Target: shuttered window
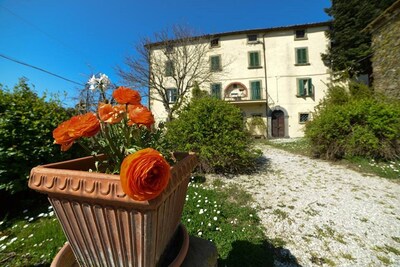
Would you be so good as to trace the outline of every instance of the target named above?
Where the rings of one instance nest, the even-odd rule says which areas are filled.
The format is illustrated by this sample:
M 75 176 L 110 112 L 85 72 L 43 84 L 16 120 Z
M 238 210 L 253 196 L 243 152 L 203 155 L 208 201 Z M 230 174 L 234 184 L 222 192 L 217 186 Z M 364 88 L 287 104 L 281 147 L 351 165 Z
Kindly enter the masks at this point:
M 251 83 L 250 81 L 251 93 L 251 100 L 257 100 L 261 99 L 261 82 L 259 81 L 252 81 Z
M 215 83 L 211 84 L 211 96 L 217 98 L 217 99 L 221 99 L 221 84 L 219 83 Z
M 296 64 L 308 64 L 308 49 L 306 48 L 296 48 Z
M 297 80 L 298 82 L 298 90 L 297 95 L 300 96 L 313 96 L 313 90 L 312 79 L 310 78 L 303 78 Z
M 220 56 L 211 56 L 210 59 L 210 65 L 211 63 L 210 67 L 211 71 L 221 71 Z
M 249 52 L 249 67 L 252 68 L 256 67 L 260 67 L 260 54 L 257 50 L 256 52 Z
M 173 76 L 174 72 L 174 65 L 172 61 L 171 60 L 167 60 L 169 61 L 166 61 L 165 66 L 165 76 Z

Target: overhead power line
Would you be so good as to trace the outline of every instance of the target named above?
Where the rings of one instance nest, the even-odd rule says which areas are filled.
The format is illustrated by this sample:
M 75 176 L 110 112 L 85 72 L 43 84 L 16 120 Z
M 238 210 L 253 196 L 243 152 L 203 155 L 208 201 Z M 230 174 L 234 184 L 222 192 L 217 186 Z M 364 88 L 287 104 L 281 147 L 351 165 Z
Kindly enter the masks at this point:
M 44 69 L 21 61 L 10 57 L 3 54 L 0 54 L 0 57 L 2 57 L 6 59 L 22 65 L 38 70 L 43 72 L 61 79 L 81 86 L 85 86 L 84 84 L 77 82 L 59 75 Z

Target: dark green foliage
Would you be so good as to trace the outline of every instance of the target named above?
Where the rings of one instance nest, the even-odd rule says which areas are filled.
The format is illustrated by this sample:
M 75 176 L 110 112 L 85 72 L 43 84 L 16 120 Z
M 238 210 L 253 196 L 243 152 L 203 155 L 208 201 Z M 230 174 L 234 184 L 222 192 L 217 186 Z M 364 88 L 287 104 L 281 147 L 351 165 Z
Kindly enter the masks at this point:
M 263 117 L 252 117 L 247 123 L 250 133 L 255 133 L 255 132 L 257 129 L 261 132 L 266 132 L 267 128 L 267 126 L 262 118 Z
M 328 38 L 333 42 L 327 54 L 323 54 L 323 59 L 331 63 L 331 68 L 335 71 L 346 71 L 352 77 L 358 74 L 367 74 L 371 73 L 371 63 L 369 58 L 372 53 L 370 45 L 371 41 L 371 37 L 369 33 L 362 30 L 375 18 L 396 0 L 369 1 L 361 0 L 332 0 L 332 7 L 325 10 L 327 14 L 333 18 L 332 24 L 332 28 L 328 33 Z
M 178 118 L 167 125 L 167 139 L 171 144 L 172 150 L 189 151 L 194 151 L 199 153 L 202 167 L 205 171 L 221 173 L 232 173 L 247 172 L 253 170 L 256 165 L 256 159 L 260 156 L 259 152 L 251 148 L 251 139 L 246 131 L 240 109 L 224 101 L 209 97 L 205 97 L 196 99 L 183 109 Z
M 391 160 L 400 157 L 400 103 L 386 100 L 377 96 L 373 96 L 369 89 L 362 86 L 351 84 L 349 90 L 336 86 L 329 89 L 326 99 L 319 105 L 313 120 L 307 124 L 305 134 L 311 144 L 313 153 L 317 156 L 330 159 L 338 159 L 357 156 L 368 158 Z
M 57 161 L 64 159 L 71 154 L 61 154 L 59 146 L 53 144 L 52 132 L 62 121 L 67 120 L 70 116 L 66 110 L 60 106 L 59 102 L 54 100 L 46 101 L 45 96 L 40 97 L 29 88 L 25 79 L 21 79 L 14 89 L 10 91 L 0 88 L 0 193 L 14 194 L 28 189 L 27 184 L 27 177 L 32 167 L 42 164 Z
M 195 82 L 192 90 L 192 98 L 195 99 L 196 99 L 208 96 L 208 92 L 204 90 L 201 90 L 197 82 Z

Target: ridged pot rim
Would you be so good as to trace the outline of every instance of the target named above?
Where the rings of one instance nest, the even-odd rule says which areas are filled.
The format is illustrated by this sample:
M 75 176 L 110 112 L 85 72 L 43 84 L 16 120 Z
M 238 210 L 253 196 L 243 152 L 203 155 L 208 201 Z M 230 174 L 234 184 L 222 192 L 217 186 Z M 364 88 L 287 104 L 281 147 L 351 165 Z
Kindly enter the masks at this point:
M 31 171 L 28 186 L 32 189 L 50 196 L 75 200 L 82 200 L 93 203 L 98 204 L 116 205 L 139 209 L 156 209 L 175 189 L 183 181 L 188 180 L 192 170 L 197 164 L 197 156 L 193 153 L 178 153 L 180 160 L 171 167 L 171 177 L 167 188 L 157 197 L 151 200 L 145 201 L 137 201 L 132 199 L 122 191 L 119 175 L 108 174 L 88 171 L 90 168 L 94 169 L 95 160 L 99 158 L 104 158 L 104 156 L 95 157 L 91 156 L 33 167 Z

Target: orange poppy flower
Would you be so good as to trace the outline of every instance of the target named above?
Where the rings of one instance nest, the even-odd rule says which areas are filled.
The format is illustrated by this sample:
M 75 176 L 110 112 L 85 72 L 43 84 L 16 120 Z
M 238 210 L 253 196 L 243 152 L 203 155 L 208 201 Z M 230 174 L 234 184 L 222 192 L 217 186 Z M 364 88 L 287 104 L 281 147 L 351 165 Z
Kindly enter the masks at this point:
M 72 117 L 71 119 L 60 124 L 53 132 L 53 136 L 55 140 L 55 144 L 61 144 L 61 150 L 64 151 L 68 150 L 72 145 L 75 140 L 84 137 L 90 137 L 95 135 L 100 129 L 100 125 L 99 121 L 94 113 L 89 112 L 85 114 Z
M 120 104 L 124 104 L 139 105 L 141 100 L 141 97 L 138 91 L 126 87 L 120 86 L 122 87 L 118 87 L 113 93 L 113 98 Z
M 148 109 L 148 108 L 142 105 L 131 105 L 129 106 L 128 107 L 128 115 L 130 120 L 128 121 L 128 125 L 138 124 L 139 125 L 144 125 L 148 128 L 150 128 L 154 123 L 155 122 L 153 114 Z
M 127 156 L 123 161 L 121 165 L 120 176 L 122 188 L 124 192 L 134 200 L 142 201 L 154 199 L 161 194 L 168 184 L 170 176 L 170 165 L 158 151 L 151 148 L 147 148 L 138 151 L 135 153 Z
M 100 104 L 98 108 L 98 112 L 100 119 L 101 120 L 108 123 L 113 124 L 118 123 L 123 119 L 123 115 L 125 111 L 125 106 L 121 105 L 114 106 L 114 108 L 111 104 L 107 104 L 101 103 Z

